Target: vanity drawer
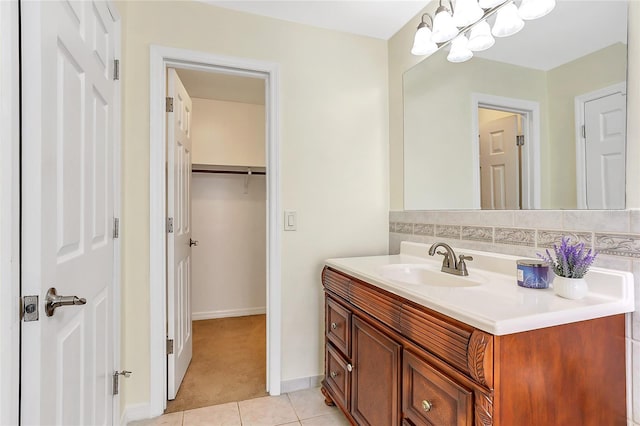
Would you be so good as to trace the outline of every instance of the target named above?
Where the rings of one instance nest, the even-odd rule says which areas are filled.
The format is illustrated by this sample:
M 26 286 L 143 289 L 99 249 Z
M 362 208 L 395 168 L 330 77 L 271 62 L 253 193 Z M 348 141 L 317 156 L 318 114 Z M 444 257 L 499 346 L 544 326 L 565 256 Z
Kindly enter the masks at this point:
M 472 392 L 443 374 L 421 359 L 405 349 L 403 359 L 403 411 L 404 423 L 419 426 L 447 425 L 452 426 L 471 426 L 473 421 L 472 407 L 473 408 Z
M 350 372 L 351 366 L 343 357 L 340 353 L 335 350 L 331 344 L 326 344 L 325 371 L 325 385 L 331 392 L 334 402 L 348 411 L 350 408 L 349 406 L 351 382 L 351 376 Z
M 326 320 L 325 327 L 326 336 L 335 346 L 339 350 L 348 357 L 350 356 L 350 341 L 351 319 L 351 312 L 329 297 L 325 297 L 326 302 L 325 315 Z

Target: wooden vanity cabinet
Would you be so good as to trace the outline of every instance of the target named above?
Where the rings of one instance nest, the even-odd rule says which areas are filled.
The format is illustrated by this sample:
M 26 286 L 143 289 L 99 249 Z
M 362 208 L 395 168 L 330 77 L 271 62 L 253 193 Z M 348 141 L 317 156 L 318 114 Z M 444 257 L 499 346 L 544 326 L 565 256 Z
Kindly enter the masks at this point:
M 626 425 L 624 314 L 501 336 L 494 336 L 350 276 L 326 267 L 321 275 L 325 291 L 325 377 L 322 383 L 322 391 L 328 404 L 337 404 L 352 424 L 380 426 L 503 426 Z

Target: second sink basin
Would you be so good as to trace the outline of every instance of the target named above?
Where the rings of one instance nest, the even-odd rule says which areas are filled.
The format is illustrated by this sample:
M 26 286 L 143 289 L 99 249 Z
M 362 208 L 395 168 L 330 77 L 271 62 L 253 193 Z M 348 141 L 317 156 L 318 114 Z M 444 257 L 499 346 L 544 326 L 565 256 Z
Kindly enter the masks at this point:
M 383 278 L 404 283 L 420 285 L 425 285 L 445 287 L 469 287 L 481 285 L 485 280 L 479 276 L 458 276 L 442 272 L 439 267 L 427 264 L 391 264 L 382 266 L 380 270 L 380 274 Z

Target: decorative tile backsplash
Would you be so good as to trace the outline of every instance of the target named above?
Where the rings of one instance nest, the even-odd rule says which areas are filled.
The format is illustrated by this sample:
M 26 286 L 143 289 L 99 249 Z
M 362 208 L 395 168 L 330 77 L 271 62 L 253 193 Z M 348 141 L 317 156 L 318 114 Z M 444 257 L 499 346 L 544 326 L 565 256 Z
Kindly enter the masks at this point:
M 491 227 L 462 226 L 461 238 L 464 240 L 471 240 L 489 242 L 493 242 L 493 228 Z
M 573 242 L 584 242 L 587 247 L 594 248 L 603 255 L 614 256 L 618 258 L 633 258 L 640 259 L 640 234 L 631 231 L 640 232 L 640 228 L 637 224 L 640 214 L 636 211 L 559 211 L 390 211 L 390 253 L 396 251 L 399 241 L 404 238 L 414 241 L 441 239 L 458 240 L 469 248 L 489 249 L 494 247 L 501 252 L 512 252 L 516 254 L 529 254 L 534 249 L 548 248 L 559 242 L 563 236 L 569 236 Z M 537 228 L 535 224 L 540 224 L 542 228 Z
M 515 245 L 534 246 L 536 241 L 535 234 L 536 236 L 535 230 L 531 229 L 505 228 L 495 228 L 495 234 L 494 241 L 495 243 Z
M 435 235 L 438 237 L 450 238 L 459 239 L 461 234 L 461 227 L 452 225 L 435 225 Z
M 569 232 L 565 231 L 543 230 L 537 230 L 537 247 L 543 247 L 550 248 L 564 237 L 570 237 L 572 242 L 582 242 L 588 247 L 592 247 L 593 242 L 592 233 L 582 232 Z
M 640 258 L 640 235 L 626 234 L 607 234 L 595 233 L 595 248 L 599 253 L 621 256 Z

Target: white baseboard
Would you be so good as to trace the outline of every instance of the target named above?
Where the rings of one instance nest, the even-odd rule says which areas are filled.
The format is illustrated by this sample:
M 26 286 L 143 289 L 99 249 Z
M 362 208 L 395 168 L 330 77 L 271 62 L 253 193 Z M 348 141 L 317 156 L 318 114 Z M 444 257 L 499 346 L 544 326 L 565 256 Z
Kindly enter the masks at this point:
M 319 375 L 320 376 L 313 376 L 284 381 L 281 382 L 281 392 L 286 393 L 313 388 L 320 386 L 323 376 Z
M 121 426 L 126 426 L 130 422 L 139 420 L 143 420 L 151 418 L 150 411 L 150 405 L 147 403 L 142 403 L 136 404 L 127 405 L 121 416 L 120 423 Z
M 202 312 L 192 312 L 192 321 L 211 319 L 234 317 L 255 315 L 264 314 L 266 313 L 266 307 L 260 307 L 256 308 L 250 308 L 227 310 L 214 311 Z

